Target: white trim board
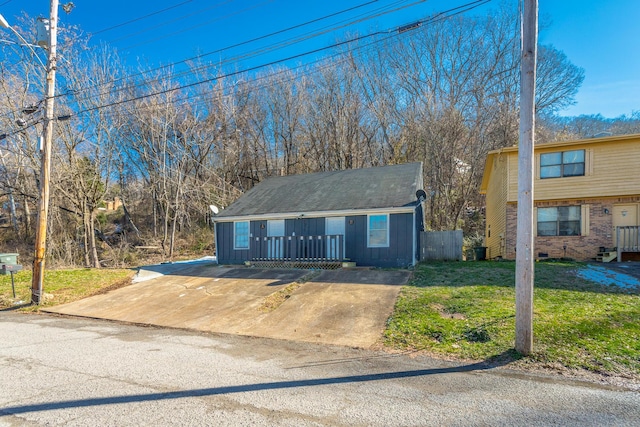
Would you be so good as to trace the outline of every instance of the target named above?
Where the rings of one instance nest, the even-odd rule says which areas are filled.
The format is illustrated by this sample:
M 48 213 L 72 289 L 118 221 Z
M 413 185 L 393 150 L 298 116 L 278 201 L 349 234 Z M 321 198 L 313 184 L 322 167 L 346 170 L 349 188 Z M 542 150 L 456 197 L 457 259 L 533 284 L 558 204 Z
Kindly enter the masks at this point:
M 267 214 L 240 216 L 232 216 L 220 218 L 214 218 L 214 222 L 223 222 L 246 221 L 258 220 L 281 219 L 310 218 L 317 218 L 337 216 L 354 216 L 359 215 L 382 214 L 405 213 L 411 213 L 415 211 L 417 205 L 385 208 L 379 208 L 352 210 L 319 211 L 307 212 L 272 213 Z

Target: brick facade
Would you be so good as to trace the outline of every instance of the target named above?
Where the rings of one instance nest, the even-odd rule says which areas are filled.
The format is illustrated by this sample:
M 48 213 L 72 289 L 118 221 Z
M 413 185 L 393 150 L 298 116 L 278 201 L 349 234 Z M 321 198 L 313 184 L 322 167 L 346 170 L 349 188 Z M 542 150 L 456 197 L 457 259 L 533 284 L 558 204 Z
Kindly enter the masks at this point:
M 640 203 L 640 197 L 627 197 L 629 198 L 575 200 L 566 202 L 535 202 L 534 207 L 578 206 L 589 205 L 589 228 L 588 235 L 574 236 L 536 236 L 534 240 L 535 244 L 534 252 L 535 258 L 557 258 L 566 257 L 578 260 L 589 260 L 595 258 L 601 247 L 614 248 L 614 240 L 613 219 L 611 214 L 614 204 L 633 203 Z M 517 219 L 517 205 L 509 202 L 506 206 L 506 232 L 504 245 L 505 249 L 505 259 L 515 259 Z

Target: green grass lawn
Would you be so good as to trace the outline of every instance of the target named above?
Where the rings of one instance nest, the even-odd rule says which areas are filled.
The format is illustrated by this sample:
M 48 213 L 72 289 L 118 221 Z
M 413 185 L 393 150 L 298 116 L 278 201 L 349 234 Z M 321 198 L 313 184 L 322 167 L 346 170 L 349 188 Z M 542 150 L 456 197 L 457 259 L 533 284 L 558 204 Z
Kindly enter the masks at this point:
M 46 270 L 43 285 L 45 296 L 41 306 L 48 306 L 61 304 L 81 299 L 88 296 L 100 293 L 129 284 L 135 272 L 128 269 L 71 269 L 67 270 Z M 20 271 L 14 275 L 16 299 L 13 299 L 10 275 L 0 275 L 0 309 L 15 307 L 16 301 L 22 301 L 25 305 L 31 301 L 31 271 Z M 38 309 L 37 305 L 22 309 L 34 311 Z
M 513 350 L 515 337 L 515 262 L 448 262 L 419 264 L 416 268 L 414 278 L 402 291 L 385 333 L 386 345 L 398 348 L 424 350 L 436 354 L 476 360 L 513 361 L 522 357 Z M 517 363 L 534 363 L 549 367 L 562 367 L 640 378 L 640 290 L 629 291 L 612 286 L 602 286 L 576 276 L 576 271 L 585 265 L 578 263 L 541 262 L 535 264 L 534 315 L 534 353 Z

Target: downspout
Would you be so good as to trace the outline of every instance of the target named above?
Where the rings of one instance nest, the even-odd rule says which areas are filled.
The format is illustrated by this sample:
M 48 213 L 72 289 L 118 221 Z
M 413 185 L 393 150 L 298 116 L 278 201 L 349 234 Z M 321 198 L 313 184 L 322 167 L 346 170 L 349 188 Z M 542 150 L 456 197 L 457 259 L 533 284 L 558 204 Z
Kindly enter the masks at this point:
M 415 267 L 415 266 L 417 262 L 418 253 L 417 236 L 416 231 L 417 233 L 416 212 L 417 207 L 416 205 L 416 209 L 413 210 L 413 215 L 412 213 L 413 219 L 413 253 L 414 253 L 412 266 Z
M 417 200 L 413 211 L 413 237 L 414 257 L 412 266 L 416 267 L 415 266 L 419 260 L 420 253 L 419 255 L 417 228 L 416 215 L 416 211 L 418 207 L 421 207 L 421 211 L 423 216 L 421 222 L 424 226 L 424 212 L 423 203 L 426 198 L 426 193 L 421 189 L 416 191 Z

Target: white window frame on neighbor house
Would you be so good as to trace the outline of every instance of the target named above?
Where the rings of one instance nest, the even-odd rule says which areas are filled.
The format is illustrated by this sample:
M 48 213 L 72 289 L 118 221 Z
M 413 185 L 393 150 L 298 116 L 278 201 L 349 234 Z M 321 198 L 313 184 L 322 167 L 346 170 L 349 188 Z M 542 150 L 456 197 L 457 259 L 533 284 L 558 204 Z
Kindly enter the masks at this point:
M 389 230 L 390 226 L 389 221 L 389 214 L 368 214 L 367 217 L 367 247 L 371 248 L 378 247 L 389 247 Z M 371 243 L 371 237 L 372 231 L 382 231 L 383 229 L 385 232 L 385 241 L 382 243 Z M 371 222 L 373 217 L 385 217 L 385 227 L 381 228 L 373 229 L 371 226 Z
M 234 224 L 234 250 L 245 250 L 249 249 L 250 235 L 250 221 L 236 221 L 232 224 Z M 238 244 L 238 238 L 244 236 L 238 232 L 238 225 L 246 223 L 246 245 L 242 246 Z M 245 242 L 241 242 L 241 244 L 243 243 Z
M 586 159 L 586 151 L 583 149 L 567 151 L 544 153 L 540 154 L 540 172 L 539 174 L 541 179 L 546 179 L 581 176 L 585 176 L 587 164 Z M 570 172 L 571 169 L 576 167 L 578 165 L 582 165 L 582 172 L 580 173 Z M 581 152 L 581 161 L 576 161 L 574 156 Z

